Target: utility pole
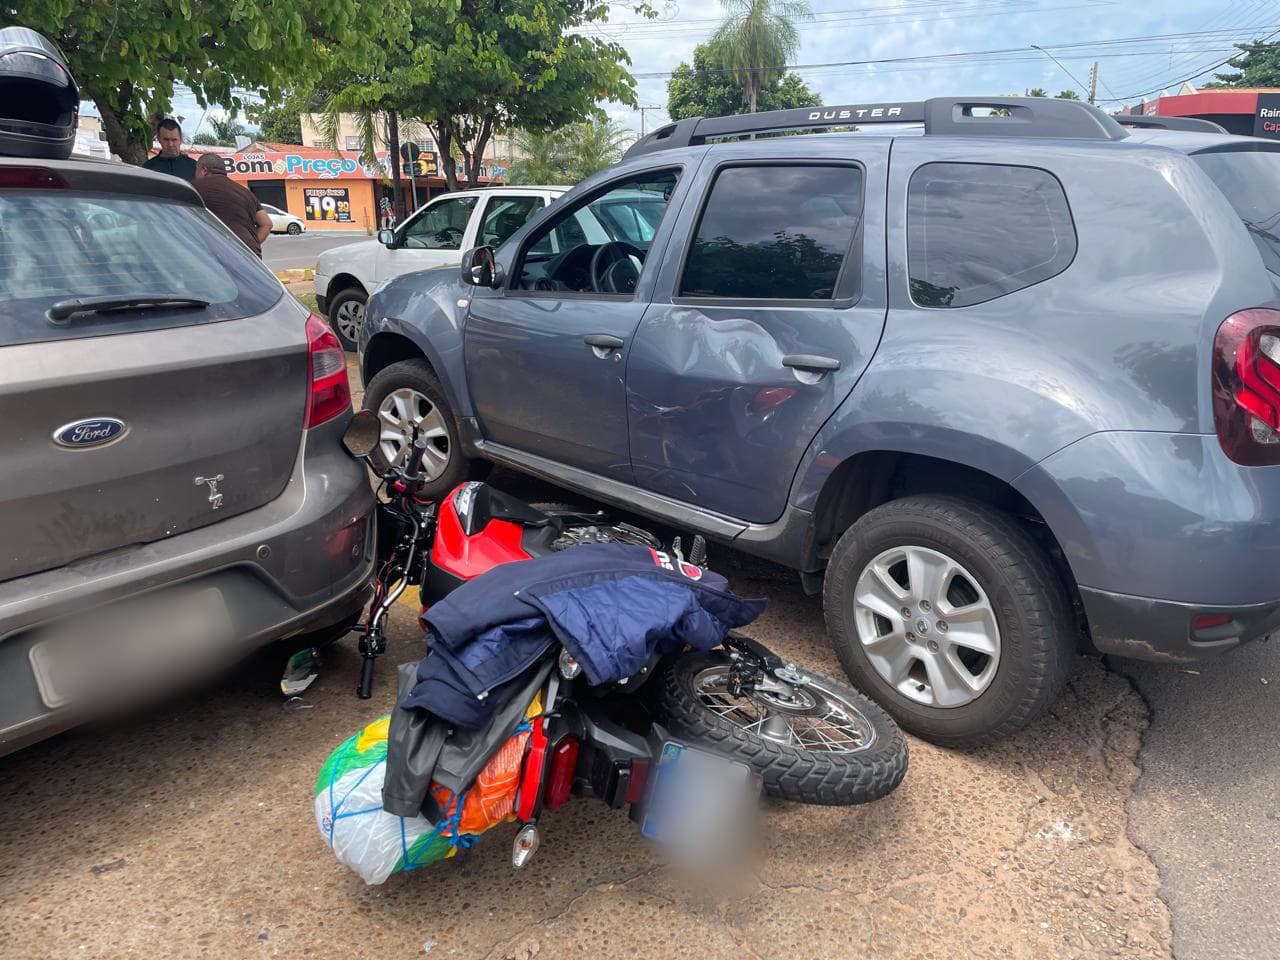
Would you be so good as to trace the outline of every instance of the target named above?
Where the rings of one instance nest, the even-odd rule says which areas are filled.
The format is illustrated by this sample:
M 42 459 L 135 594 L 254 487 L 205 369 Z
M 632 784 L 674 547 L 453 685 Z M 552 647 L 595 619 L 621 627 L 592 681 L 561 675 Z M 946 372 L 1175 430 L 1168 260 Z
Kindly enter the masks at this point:
M 641 114 L 641 123 L 640 136 L 644 137 L 646 130 L 646 111 L 659 111 L 663 108 L 659 106 L 641 106 L 637 108 Z
M 1095 103 L 1098 83 L 1099 79 L 1099 61 L 1094 61 L 1090 74 L 1089 92 L 1088 101 L 1091 105 Z

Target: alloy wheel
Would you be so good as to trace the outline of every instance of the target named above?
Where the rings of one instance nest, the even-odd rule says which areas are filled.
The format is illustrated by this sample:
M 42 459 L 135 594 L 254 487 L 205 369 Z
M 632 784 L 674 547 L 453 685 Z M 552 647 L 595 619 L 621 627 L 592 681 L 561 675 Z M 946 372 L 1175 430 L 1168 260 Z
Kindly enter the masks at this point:
M 906 698 L 931 707 L 952 708 L 968 705 L 984 693 L 995 676 L 1000 656 L 1000 632 L 993 607 L 977 579 L 960 563 L 935 549 L 906 545 L 884 550 L 863 569 L 854 591 L 855 625 L 865 655 L 880 677 Z
M 357 300 L 347 300 L 338 306 L 334 319 L 339 332 L 350 342 L 357 342 L 363 325 L 365 305 Z
M 424 394 L 412 388 L 402 387 L 391 392 L 380 403 L 377 411 L 381 426 L 380 451 L 388 464 L 399 466 L 403 464 L 414 439 L 413 434 L 416 425 L 419 438 L 427 441 L 426 453 L 423 459 L 423 470 L 428 481 L 435 479 L 443 474 L 448 465 L 450 456 L 450 442 L 445 420 L 439 408 Z

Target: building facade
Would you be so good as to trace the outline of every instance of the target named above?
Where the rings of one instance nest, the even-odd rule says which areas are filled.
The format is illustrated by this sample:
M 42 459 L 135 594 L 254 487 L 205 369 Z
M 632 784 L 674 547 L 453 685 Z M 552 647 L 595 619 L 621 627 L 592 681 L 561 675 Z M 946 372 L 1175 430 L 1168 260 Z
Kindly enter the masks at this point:
M 1224 127 L 1229 133 L 1280 140 L 1280 88 L 1242 88 L 1198 90 L 1184 88 L 1178 95 L 1161 97 L 1130 108 L 1128 113 L 1152 116 L 1191 117 L 1210 120 Z

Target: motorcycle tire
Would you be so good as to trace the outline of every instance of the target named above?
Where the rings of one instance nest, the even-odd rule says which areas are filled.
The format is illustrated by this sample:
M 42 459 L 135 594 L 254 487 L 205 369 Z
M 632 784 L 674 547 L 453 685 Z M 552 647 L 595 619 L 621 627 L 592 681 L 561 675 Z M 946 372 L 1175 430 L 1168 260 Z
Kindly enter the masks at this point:
M 669 665 L 656 692 L 655 719 L 687 743 L 747 764 L 762 778 L 765 792 L 779 799 L 818 805 L 856 805 L 880 799 L 894 790 L 906 774 L 909 757 L 905 736 L 884 710 L 861 694 L 837 680 L 796 667 L 805 682 L 797 689 L 812 702 L 781 703 L 767 695 L 751 694 L 733 698 L 725 681 L 731 661 L 727 653 L 718 650 L 679 657 Z M 760 735 L 766 714 L 788 717 L 786 737 Z

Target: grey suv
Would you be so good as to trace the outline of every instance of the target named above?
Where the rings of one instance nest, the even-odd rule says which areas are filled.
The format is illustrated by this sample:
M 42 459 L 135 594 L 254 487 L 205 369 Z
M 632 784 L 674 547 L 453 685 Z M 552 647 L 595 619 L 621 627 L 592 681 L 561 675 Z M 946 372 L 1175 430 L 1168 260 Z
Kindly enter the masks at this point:
M 69 726 L 103 699 L 229 659 L 259 644 L 305 632 L 333 636 L 360 611 L 372 566 L 372 497 L 363 467 L 344 452 L 338 439 L 351 413 L 344 354 L 333 332 L 292 298 L 256 258 L 206 210 L 194 190 L 179 179 L 103 162 L 0 159 L 0 627 L 0 754 Z
M 911 731 L 947 745 L 1004 737 L 1051 704 L 1078 649 L 1181 662 L 1227 650 L 1280 628 L 1280 144 L 1202 130 L 1129 129 L 1087 104 L 1053 100 L 947 98 L 677 122 L 639 141 L 621 163 L 581 184 L 497 249 L 477 248 L 458 271 L 432 271 L 392 281 L 371 302 L 362 336 L 362 369 L 372 397 L 386 378 L 416 385 L 404 403 L 434 440 L 436 493 L 461 479 L 476 459 L 503 463 L 796 568 L 810 592 L 823 591 L 829 633 L 848 674 Z M 580 212 L 621 197 L 602 240 L 581 236 Z M 859 132 L 710 142 L 748 134 L 853 124 Z

